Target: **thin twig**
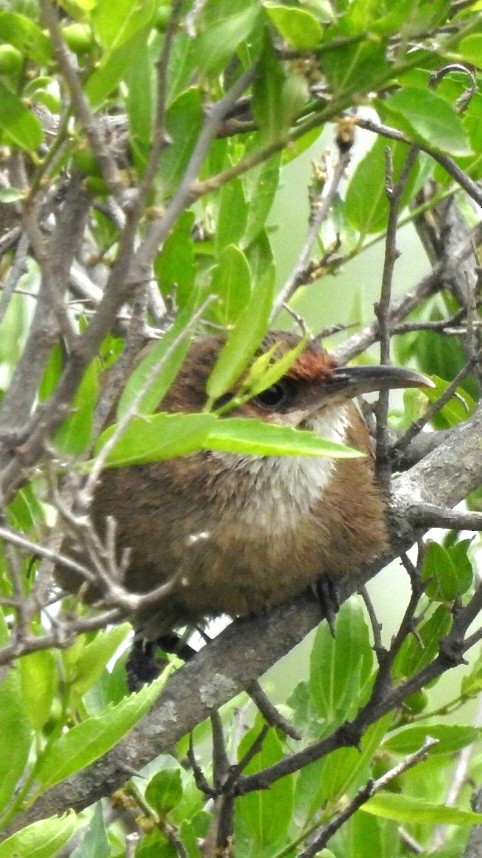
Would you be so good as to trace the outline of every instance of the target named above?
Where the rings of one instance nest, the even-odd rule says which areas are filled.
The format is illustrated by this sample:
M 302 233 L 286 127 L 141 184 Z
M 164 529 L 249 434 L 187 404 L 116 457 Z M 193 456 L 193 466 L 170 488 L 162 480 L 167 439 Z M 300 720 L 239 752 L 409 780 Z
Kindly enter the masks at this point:
M 254 681 L 250 685 L 246 687 L 246 691 L 249 695 L 269 725 L 279 729 L 287 735 L 296 740 L 301 740 L 301 735 L 287 719 L 282 716 L 275 705 L 271 702 L 258 682 Z
M 350 160 L 350 152 L 340 152 L 338 160 L 333 169 L 328 176 L 318 197 L 313 207 L 313 216 L 311 220 L 310 227 L 303 246 L 292 270 L 288 278 L 275 299 L 271 316 L 272 321 L 282 309 L 284 304 L 288 302 L 299 284 L 300 275 L 304 272 L 309 262 L 315 244 L 318 238 L 321 226 L 327 216 L 332 203 Z
M 389 209 L 385 246 L 385 253 L 380 298 L 375 305 L 375 311 L 379 326 L 380 352 L 380 363 L 390 364 L 390 312 L 393 275 L 398 253 L 396 245 L 397 229 L 402 197 L 411 170 L 418 156 L 418 149 L 412 146 L 409 151 L 398 180 L 394 183 L 391 150 L 386 149 L 386 181 L 385 186 Z M 376 409 L 377 420 L 376 431 L 376 452 L 377 476 L 383 491 L 388 495 L 390 489 L 391 465 L 388 453 L 389 445 L 387 427 L 389 400 L 389 389 L 380 391 Z

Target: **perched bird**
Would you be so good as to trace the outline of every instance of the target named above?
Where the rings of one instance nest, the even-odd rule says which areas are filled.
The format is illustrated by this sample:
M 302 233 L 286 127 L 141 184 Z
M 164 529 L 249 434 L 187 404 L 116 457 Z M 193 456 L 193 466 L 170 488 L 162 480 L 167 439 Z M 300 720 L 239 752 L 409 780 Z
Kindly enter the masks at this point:
M 207 451 L 149 464 L 104 470 L 94 498 L 93 517 L 98 532 L 104 532 L 106 515 L 116 518 L 118 547 L 131 549 L 125 587 L 134 592 L 146 592 L 175 577 L 173 592 L 132 618 L 139 637 L 152 641 L 165 638 L 174 628 L 197 625 L 222 613 L 233 616 L 256 614 L 296 596 L 320 577 L 354 573 L 381 553 L 387 547 L 386 504 L 375 478 L 371 439 L 366 426 L 352 398 L 369 391 L 422 386 L 430 383 L 416 372 L 392 366 L 340 367 L 318 343 L 310 340 L 283 378 L 228 414 L 311 430 L 320 436 L 355 447 L 367 455 L 358 458 L 336 459 L 301 456 L 259 456 Z M 163 412 L 198 412 L 206 405 L 206 382 L 224 343 L 222 335 L 194 338 L 181 371 L 161 405 Z M 271 332 L 265 339 L 260 352 L 279 342 L 277 358 L 298 343 L 298 337 L 282 332 Z M 66 587 L 66 571 L 60 578 Z

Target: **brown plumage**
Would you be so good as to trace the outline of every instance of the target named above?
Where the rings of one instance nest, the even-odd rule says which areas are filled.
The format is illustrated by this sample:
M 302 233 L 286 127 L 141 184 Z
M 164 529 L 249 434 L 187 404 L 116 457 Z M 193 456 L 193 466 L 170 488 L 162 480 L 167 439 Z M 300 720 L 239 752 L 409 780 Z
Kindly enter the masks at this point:
M 93 508 L 94 525 L 102 533 L 106 516 L 116 517 L 118 546 L 132 550 L 125 585 L 134 592 L 145 592 L 176 576 L 175 589 L 169 596 L 132 619 L 143 638 L 156 639 L 178 626 L 192 625 L 219 614 L 241 615 L 256 613 L 294 597 L 321 576 L 355 572 L 375 558 L 387 545 L 385 504 L 375 480 L 370 438 L 365 424 L 351 398 L 365 391 L 424 384 L 422 377 L 403 369 L 372 367 L 338 368 L 334 360 L 317 344 L 309 343 L 286 375 L 277 385 L 230 413 L 310 429 L 333 440 L 345 442 L 365 452 L 365 457 L 345 460 L 308 457 L 258 457 L 206 451 L 158 463 L 105 470 L 96 492 Z M 223 342 L 223 337 L 211 336 L 194 340 L 179 376 L 162 403 L 162 411 L 200 412 L 206 401 L 205 385 Z M 267 336 L 263 350 L 278 340 L 282 345 L 276 356 L 296 344 L 297 338 L 277 331 Z M 70 579 L 68 590 L 78 586 Z M 66 585 L 66 572 L 60 578 Z

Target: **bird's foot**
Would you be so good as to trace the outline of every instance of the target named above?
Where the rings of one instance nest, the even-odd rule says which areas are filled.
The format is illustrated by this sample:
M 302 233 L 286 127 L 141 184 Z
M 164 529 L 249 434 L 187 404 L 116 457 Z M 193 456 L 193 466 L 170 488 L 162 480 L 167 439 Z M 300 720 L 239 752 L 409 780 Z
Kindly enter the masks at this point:
M 332 636 L 335 637 L 335 627 L 336 615 L 339 611 L 340 605 L 339 597 L 335 582 L 328 574 L 322 574 L 312 585 L 312 591 L 321 608 L 322 615 L 326 620 L 330 629 Z
M 158 649 L 162 650 L 166 653 L 173 654 L 187 661 L 196 653 L 182 637 L 174 632 L 170 632 L 153 641 L 149 641 L 140 637 L 135 639 L 126 663 L 127 683 L 130 692 L 137 691 L 145 685 L 157 678 L 166 664 L 166 659 L 156 653 Z

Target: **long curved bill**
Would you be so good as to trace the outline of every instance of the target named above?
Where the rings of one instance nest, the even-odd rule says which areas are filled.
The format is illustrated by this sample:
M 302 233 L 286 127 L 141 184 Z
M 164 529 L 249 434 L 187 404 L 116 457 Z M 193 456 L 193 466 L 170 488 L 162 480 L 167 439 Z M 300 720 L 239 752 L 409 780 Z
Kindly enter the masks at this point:
M 392 389 L 399 389 L 415 387 L 421 388 L 426 387 L 430 388 L 435 386 L 429 378 L 415 371 L 397 366 L 381 365 L 364 365 L 362 366 L 342 366 L 334 368 L 330 377 L 327 381 L 327 390 L 335 394 L 339 392 L 352 397 L 371 392 Z

